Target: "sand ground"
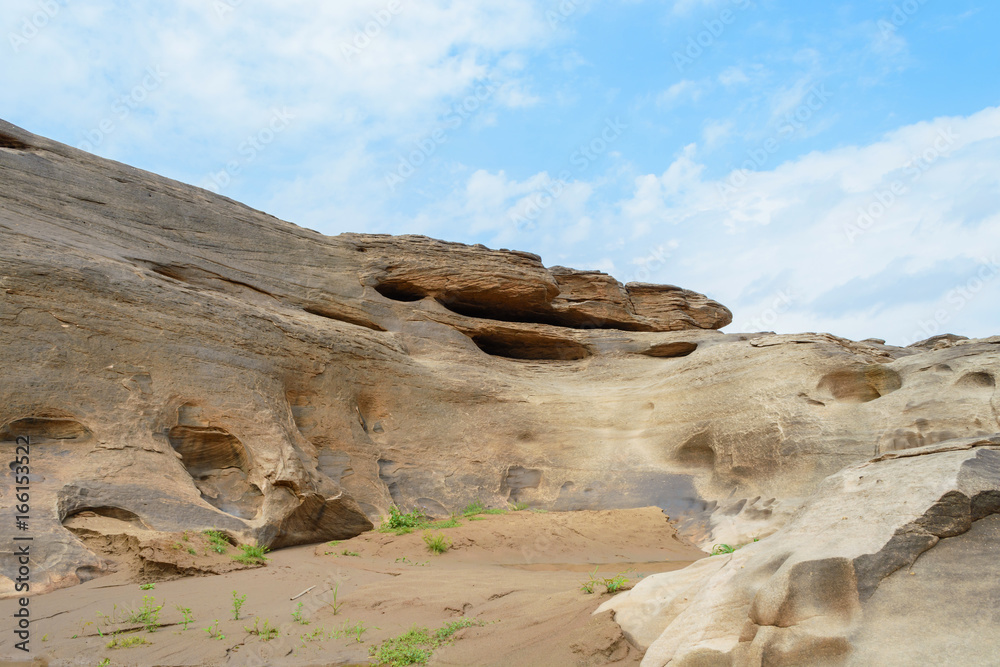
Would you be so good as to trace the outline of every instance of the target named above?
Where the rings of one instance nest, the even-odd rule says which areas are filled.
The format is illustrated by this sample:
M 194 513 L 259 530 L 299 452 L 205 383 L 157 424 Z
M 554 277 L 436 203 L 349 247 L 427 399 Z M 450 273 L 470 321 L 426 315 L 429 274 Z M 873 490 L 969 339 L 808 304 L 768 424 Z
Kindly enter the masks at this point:
M 589 596 L 579 588 L 596 566 L 601 578 L 629 570 L 633 584 L 640 576 L 685 566 L 705 554 L 679 538 L 659 509 L 554 513 L 517 512 L 460 519 L 461 526 L 431 531 L 446 535 L 453 544 L 445 554 L 430 554 L 421 532 L 398 536 L 374 531 L 343 542 L 284 549 L 271 554 L 267 567 L 156 581 L 154 589 L 141 591 L 138 584 L 177 575 L 136 568 L 134 554 L 121 553 L 119 571 L 81 585 L 32 598 L 31 657 L 17 654 L 11 632 L 0 632 L 0 664 L 77 665 L 161 665 L 369 665 L 369 648 L 419 625 L 434 630 L 464 617 L 480 624 L 457 631 L 451 643 L 436 647 L 428 665 L 538 666 L 637 665 L 642 657 L 609 615 L 592 616 L 592 612 L 609 595 L 600 587 Z M 142 607 L 144 595 L 153 598 L 152 606 L 161 605 L 158 630 L 151 633 L 126 620 L 129 610 Z M 279 632 L 267 642 L 247 630 L 266 622 Z M 135 638 L 148 642 L 131 648 L 107 648 L 117 629 L 119 641 Z M 237 621 L 232 617 L 233 590 L 247 597 Z M 10 622 L 14 600 L 0 600 L 0 617 Z M 184 630 L 180 608 L 188 608 L 194 620 Z M 225 639 L 212 638 L 205 630 L 213 625 Z M 128 541 L 105 539 L 109 551 Z M 306 625 L 292 620 L 297 609 Z M 158 533 L 160 541 L 179 538 Z

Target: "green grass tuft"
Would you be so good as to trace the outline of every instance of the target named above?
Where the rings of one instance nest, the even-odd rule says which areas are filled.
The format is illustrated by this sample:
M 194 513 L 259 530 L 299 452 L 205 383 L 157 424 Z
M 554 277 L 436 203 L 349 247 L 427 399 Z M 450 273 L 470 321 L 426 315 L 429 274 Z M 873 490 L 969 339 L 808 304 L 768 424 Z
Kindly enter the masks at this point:
M 423 528 L 430 524 L 430 520 L 422 509 L 418 507 L 408 513 L 403 513 L 397 506 L 393 505 L 389 509 L 389 515 L 384 517 L 379 529 L 380 532 L 390 532 L 400 535 L 412 532 L 413 530 Z
M 109 649 L 121 649 L 132 648 L 138 646 L 150 644 L 145 638 L 138 636 L 133 636 L 125 638 L 120 638 L 115 636 L 105 645 Z
M 734 552 L 737 548 L 727 544 L 717 544 L 713 546 L 711 551 L 711 555 L 716 555 L 729 554 Z
M 216 530 L 206 530 L 202 532 L 210 542 L 212 550 L 221 554 L 227 553 L 228 549 L 231 544 L 227 536 L 223 532 Z
M 269 620 L 265 619 L 262 626 L 260 623 L 260 619 L 255 617 L 253 626 L 244 626 L 244 629 L 251 635 L 256 635 L 261 641 L 266 642 L 278 637 L 280 633 L 279 629 L 271 626 Z
M 441 529 L 457 527 L 462 525 L 455 515 L 450 518 L 445 520 L 435 521 L 430 524 L 430 528 Z
M 584 593 L 593 594 L 598 586 L 604 586 L 607 593 L 614 593 L 620 591 L 631 580 L 628 575 L 631 570 L 617 574 L 612 577 L 600 578 L 596 576 L 599 568 L 595 568 L 595 570 L 589 574 L 589 579 L 581 585 L 581 589 Z
M 482 513 L 488 508 L 478 499 L 467 505 L 462 511 L 463 516 L 474 516 Z
M 428 533 L 423 536 L 423 539 L 432 553 L 441 554 L 447 551 L 452 545 L 451 540 L 442 534 L 433 535 Z
M 245 544 L 240 546 L 242 553 L 236 556 L 232 556 L 233 560 L 250 565 L 257 564 L 264 565 L 268 559 L 264 555 L 269 551 L 268 547 L 263 545 L 251 545 Z
M 454 634 L 464 628 L 483 625 L 483 622 L 475 619 L 462 618 L 449 623 L 431 633 L 427 628 L 419 628 L 415 626 L 400 636 L 383 641 L 379 646 L 370 648 L 373 664 L 382 667 L 406 667 L 410 665 L 424 665 L 432 657 L 434 649 L 450 643 Z

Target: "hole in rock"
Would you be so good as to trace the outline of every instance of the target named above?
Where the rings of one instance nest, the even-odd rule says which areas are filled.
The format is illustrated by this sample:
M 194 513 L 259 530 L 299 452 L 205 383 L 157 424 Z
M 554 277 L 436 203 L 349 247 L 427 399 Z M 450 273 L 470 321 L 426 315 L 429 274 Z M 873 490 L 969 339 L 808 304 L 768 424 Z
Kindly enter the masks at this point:
M 311 306 L 302 308 L 305 312 L 325 318 L 334 320 L 357 326 L 364 327 L 375 331 L 384 332 L 384 328 L 374 322 L 343 313 L 324 307 Z
M 511 332 L 507 333 L 477 333 L 469 336 L 481 350 L 489 355 L 522 360 L 577 360 L 587 358 L 592 354 L 588 347 L 575 341 L 533 332 Z
M 264 500 L 259 488 L 248 481 L 247 474 L 250 464 L 249 455 L 242 443 L 237 438 L 222 428 L 185 426 L 181 425 L 172 428 L 168 435 L 171 446 L 180 454 L 184 465 L 202 496 L 208 503 L 225 512 L 244 519 L 256 517 Z
M 698 347 L 696 343 L 678 341 L 674 342 L 663 343 L 654 345 L 642 353 L 647 356 L 665 358 L 674 358 L 687 356 L 694 352 Z
M 856 403 L 872 401 L 899 389 L 902 384 L 900 376 L 896 371 L 877 364 L 856 368 L 851 368 L 834 371 L 823 376 L 817 385 L 817 389 L 826 391 L 838 401 Z
M 383 296 L 392 300 L 404 302 L 413 302 L 421 300 L 427 296 L 426 292 L 416 287 L 404 282 L 385 282 L 375 286 L 376 291 Z
M 508 497 L 509 501 L 516 503 L 520 501 L 522 493 L 525 489 L 537 489 L 540 484 L 542 476 L 542 471 L 538 469 L 527 468 L 520 466 L 510 466 L 504 479 L 503 485 L 510 492 Z
M 965 373 L 956 383 L 957 386 L 976 388 L 991 388 L 995 387 L 995 379 L 993 375 L 988 372 L 982 371 Z
M 30 150 L 31 146 L 20 139 L 6 133 L 0 132 L 0 148 L 5 148 L 23 151 Z
M 675 454 L 675 459 L 682 465 L 711 468 L 715 463 L 715 452 L 712 446 L 712 438 L 708 431 L 703 431 L 692 436 L 679 447 Z
M 67 418 L 45 417 L 30 417 L 11 421 L 0 428 L 0 441 L 14 441 L 19 437 L 26 436 L 33 442 L 40 440 L 85 440 L 91 436 L 90 430 L 77 421 Z
M 132 522 L 141 523 L 140 517 L 131 511 L 116 507 L 102 506 L 104 507 L 84 507 L 76 509 L 65 518 L 67 519 L 81 515 L 99 516 L 114 519 L 125 522 Z

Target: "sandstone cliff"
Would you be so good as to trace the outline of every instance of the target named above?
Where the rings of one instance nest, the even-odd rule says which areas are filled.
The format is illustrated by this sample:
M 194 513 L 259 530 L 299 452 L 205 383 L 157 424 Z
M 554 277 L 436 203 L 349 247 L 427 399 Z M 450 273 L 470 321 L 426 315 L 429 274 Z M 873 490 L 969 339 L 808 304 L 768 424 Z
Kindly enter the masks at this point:
M 702 294 L 672 286 L 620 283 L 603 273 L 545 266 L 537 255 L 409 236 L 359 235 L 322 236 L 200 189 L 95 157 L 0 122 L 0 338 L 5 378 L 0 385 L 0 438 L 6 451 L 19 434 L 31 437 L 33 514 L 39 592 L 99 576 L 108 565 L 63 526 L 84 510 L 110 516 L 153 531 L 216 528 L 277 547 L 352 536 L 367 529 L 393 503 L 444 515 L 478 498 L 489 504 L 519 502 L 554 510 L 660 506 L 699 544 L 743 543 L 775 533 L 812 507 L 823 479 L 874 457 L 957 438 L 981 438 L 1000 431 L 996 377 L 1000 370 L 1000 339 L 945 338 L 906 348 L 821 335 L 723 334 L 731 312 Z M 0 487 L 0 508 L 13 507 L 11 476 Z M 0 570 L 0 595 L 11 594 L 11 570 Z M 750 614 L 762 628 L 782 614 Z M 658 633 L 634 630 L 649 646 Z M 672 644 L 654 655 L 676 655 Z M 904 495 L 906 480 L 892 485 Z

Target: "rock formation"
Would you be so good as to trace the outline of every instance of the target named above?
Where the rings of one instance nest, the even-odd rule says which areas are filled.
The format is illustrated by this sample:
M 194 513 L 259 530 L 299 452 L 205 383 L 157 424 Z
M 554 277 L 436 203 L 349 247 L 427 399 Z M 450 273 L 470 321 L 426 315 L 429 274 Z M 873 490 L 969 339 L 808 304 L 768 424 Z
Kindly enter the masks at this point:
M 1000 436 L 982 439 L 962 439 L 888 453 L 843 470 L 826 479 L 799 512 L 773 536 L 726 555 L 713 556 L 678 572 L 652 575 L 627 592 L 603 604 L 597 612 L 614 610 L 616 620 L 634 643 L 646 650 L 643 667 L 702 665 L 835 665 L 994 664 L 1000 653 L 1000 634 L 996 633 L 1000 564 L 995 557 L 1000 538 Z
M 880 456 L 887 471 L 911 465 L 893 454 L 960 438 L 983 438 L 1000 431 L 1000 338 L 942 337 L 906 348 L 827 335 L 723 334 L 731 312 L 701 294 L 676 287 L 618 282 L 604 273 L 545 266 L 537 255 L 406 236 L 346 234 L 330 238 L 261 213 L 223 197 L 81 152 L 0 122 L 0 329 L 5 379 L 0 385 L 0 438 L 6 449 L 21 434 L 31 438 L 32 530 L 37 539 L 37 592 L 99 576 L 109 565 L 63 525 L 86 511 L 158 532 L 213 528 L 278 547 L 356 535 L 394 503 L 443 516 L 477 498 L 490 505 L 519 502 L 554 510 L 660 507 L 702 546 L 766 539 L 728 559 L 713 558 L 677 576 L 726 596 L 720 577 L 780 538 L 789 568 L 820 561 L 843 583 L 862 554 L 833 544 L 801 552 L 805 532 L 794 533 L 840 471 Z M 787 641 L 778 591 L 747 612 L 747 587 L 710 650 L 726 656 L 745 643 L 753 655 Z M 879 597 L 880 587 L 867 601 L 829 601 L 851 606 L 835 632 L 822 630 L 823 646 L 866 642 L 856 621 Z M 942 460 L 932 473 L 969 497 L 953 470 L 991 449 L 983 446 L 914 460 Z M 703 649 L 663 643 L 664 615 L 648 627 L 627 630 L 658 658 Z M 879 540 L 904 525 L 887 521 L 865 546 L 883 554 Z M 0 508 L 13 507 L 11 476 L 0 488 Z M 0 574 L 0 596 L 13 591 L 7 558 Z M 760 639 L 731 630 L 750 618 Z M 769 587 L 793 586 L 784 573 Z M 673 583 L 659 588 L 668 598 L 678 590 Z M 830 535 L 848 535 L 849 521 Z

